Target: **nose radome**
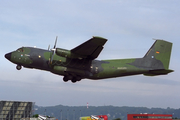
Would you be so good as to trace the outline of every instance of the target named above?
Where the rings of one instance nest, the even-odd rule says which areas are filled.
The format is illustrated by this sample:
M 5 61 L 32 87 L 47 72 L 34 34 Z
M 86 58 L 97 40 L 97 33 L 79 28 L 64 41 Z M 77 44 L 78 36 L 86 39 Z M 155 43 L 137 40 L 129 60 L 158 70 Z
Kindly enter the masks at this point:
M 7 53 L 6 55 L 5 53 L 5 58 L 9 60 L 11 59 L 11 53 Z

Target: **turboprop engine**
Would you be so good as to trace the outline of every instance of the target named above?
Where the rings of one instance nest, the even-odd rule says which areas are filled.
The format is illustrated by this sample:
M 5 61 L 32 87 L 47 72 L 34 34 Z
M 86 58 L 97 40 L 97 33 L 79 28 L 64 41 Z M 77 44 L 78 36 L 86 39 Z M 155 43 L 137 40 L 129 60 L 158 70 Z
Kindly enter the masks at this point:
M 77 55 L 73 53 L 69 50 L 58 48 L 56 48 L 56 54 L 63 57 L 74 59 L 81 59 L 86 57 L 78 55 Z

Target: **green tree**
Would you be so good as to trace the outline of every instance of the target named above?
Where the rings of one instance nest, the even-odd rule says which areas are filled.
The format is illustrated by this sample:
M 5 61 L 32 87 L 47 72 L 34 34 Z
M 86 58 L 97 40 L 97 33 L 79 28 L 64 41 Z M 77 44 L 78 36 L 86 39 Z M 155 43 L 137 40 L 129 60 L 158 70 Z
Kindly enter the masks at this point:
M 40 115 L 37 114 L 33 115 L 33 118 L 38 118 L 38 116 Z

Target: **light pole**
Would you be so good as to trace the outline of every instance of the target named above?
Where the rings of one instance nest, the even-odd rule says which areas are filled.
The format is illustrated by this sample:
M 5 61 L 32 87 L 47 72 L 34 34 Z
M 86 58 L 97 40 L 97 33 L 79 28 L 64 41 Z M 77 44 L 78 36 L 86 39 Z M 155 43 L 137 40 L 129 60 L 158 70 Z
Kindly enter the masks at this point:
M 80 111 L 80 118 L 81 116 L 81 109 Z
M 62 120 L 62 110 L 60 111 L 61 113 L 61 120 Z
M 46 116 L 46 108 L 44 112 L 45 118 Z
M 75 110 L 73 110 L 74 112 L 74 120 L 75 120 Z
M 68 120 L 68 116 L 69 108 L 67 111 L 67 120 Z

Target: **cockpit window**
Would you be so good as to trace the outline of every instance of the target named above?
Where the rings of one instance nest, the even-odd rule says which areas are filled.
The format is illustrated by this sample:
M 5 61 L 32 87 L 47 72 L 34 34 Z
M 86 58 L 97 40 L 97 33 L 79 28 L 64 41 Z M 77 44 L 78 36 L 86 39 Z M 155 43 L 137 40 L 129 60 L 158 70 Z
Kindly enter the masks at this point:
M 16 50 L 19 52 L 24 52 L 23 48 L 20 48 Z

